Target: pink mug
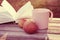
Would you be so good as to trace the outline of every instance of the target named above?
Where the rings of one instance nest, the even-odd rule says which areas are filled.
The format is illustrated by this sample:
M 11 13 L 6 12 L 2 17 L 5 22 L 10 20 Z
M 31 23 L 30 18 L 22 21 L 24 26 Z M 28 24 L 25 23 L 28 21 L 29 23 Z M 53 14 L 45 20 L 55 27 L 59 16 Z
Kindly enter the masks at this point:
M 34 22 L 36 23 L 39 28 L 40 29 L 44 29 L 48 28 L 49 18 L 49 14 L 50 12 L 51 16 L 50 22 L 52 20 L 53 16 L 53 12 L 51 10 L 44 8 L 36 8 L 38 9 L 34 9 L 32 14 Z

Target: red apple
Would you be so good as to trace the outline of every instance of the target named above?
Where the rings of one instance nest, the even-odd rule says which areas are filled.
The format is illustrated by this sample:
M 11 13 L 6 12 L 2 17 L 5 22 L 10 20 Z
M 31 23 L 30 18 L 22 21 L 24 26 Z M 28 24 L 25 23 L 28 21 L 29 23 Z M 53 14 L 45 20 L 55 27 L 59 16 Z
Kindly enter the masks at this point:
M 24 19 L 20 19 L 18 23 L 18 26 L 21 28 L 23 28 L 23 24 L 24 24 L 26 20 Z
M 34 22 L 30 21 L 26 21 L 23 26 L 24 31 L 27 33 L 32 34 L 37 32 L 38 28 L 38 27 Z

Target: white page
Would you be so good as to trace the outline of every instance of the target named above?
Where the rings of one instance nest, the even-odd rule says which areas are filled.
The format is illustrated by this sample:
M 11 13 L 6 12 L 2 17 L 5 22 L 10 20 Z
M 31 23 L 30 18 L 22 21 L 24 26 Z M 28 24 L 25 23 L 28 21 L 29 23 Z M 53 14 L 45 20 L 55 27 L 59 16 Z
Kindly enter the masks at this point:
M 32 14 L 33 6 L 32 6 L 30 1 L 27 2 L 27 3 L 20 8 L 17 12 L 18 15 L 19 13 L 19 18 L 32 18 Z
M 1 5 L 0 8 L 0 24 L 3 23 L 14 21 L 12 17 L 9 13 L 10 12 L 7 12 Z
M 4 8 L 11 14 L 13 19 L 16 20 L 18 16 L 18 15 L 13 7 L 5 0 L 4 0 L 1 5 L 4 7 L 2 8 Z

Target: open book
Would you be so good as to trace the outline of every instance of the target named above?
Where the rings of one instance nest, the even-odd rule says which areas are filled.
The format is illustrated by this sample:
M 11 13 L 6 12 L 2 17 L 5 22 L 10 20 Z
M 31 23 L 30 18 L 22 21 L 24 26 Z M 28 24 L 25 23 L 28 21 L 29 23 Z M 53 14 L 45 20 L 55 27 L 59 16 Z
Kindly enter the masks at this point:
M 29 0 L 25 5 L 24 5 L 16 12 L 14 8 L 5 0 L 4 0 L 1 5 L 3 6 L 1 7 L 0 8 L 0 19 L 1 17 L 0 23 L 10 22 L 11 21 L 16 21 L 17 19 L 24 18 L 32 18 L 32 13 L 33 7 L 30 2 Z

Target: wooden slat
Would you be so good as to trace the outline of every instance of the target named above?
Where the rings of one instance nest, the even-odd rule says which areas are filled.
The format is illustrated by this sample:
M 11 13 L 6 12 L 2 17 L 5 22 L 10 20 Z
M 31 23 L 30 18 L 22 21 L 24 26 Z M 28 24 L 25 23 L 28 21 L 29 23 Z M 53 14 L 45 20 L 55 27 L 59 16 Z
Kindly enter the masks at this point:
M 48 29 L 48 36 L 50 40 L 60 40 L 60 18 L 53 18 L 52 20 L 54 21 L 50 21 Z
M 60 40 L 60 35 L 52 34 L 48 34 L 49 40 Z

